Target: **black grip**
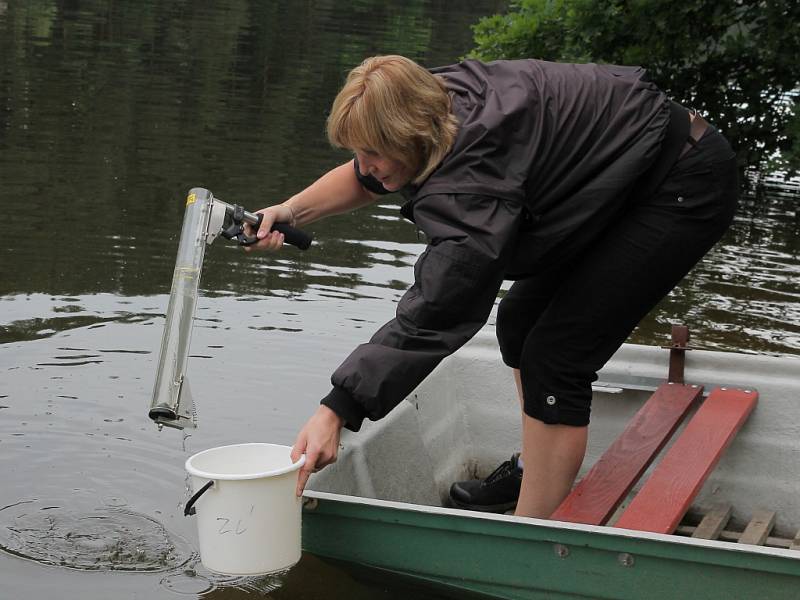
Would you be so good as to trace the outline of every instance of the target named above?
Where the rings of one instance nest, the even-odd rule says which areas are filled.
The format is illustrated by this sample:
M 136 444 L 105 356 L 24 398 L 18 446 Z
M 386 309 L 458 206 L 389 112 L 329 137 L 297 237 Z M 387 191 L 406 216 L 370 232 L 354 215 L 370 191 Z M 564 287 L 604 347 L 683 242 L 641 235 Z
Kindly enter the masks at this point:
M 301 230 L 293 227 L 285 223 L 273 223 L 271 231 L 277 231 L 283 234 L 285 243 L 292 245 L 301 250 L 306 250 L 310 247 L 313 238 L 308 234 Z M 248 239 L 239 242 L 243 245 L 249 245 L 257 242 L 258 240 L 255 236 Z M 263 219 L 263 214 L 258 213 L 258 219 L 256 223 L 251 226 L 256 230 L 259 228 Z
M 271 230 L 281 232 L 285 237 L 284 241 L 302 250 L 306 250 L 310 247 L 313 238 L 305 232 L 297 228 L 292 227 L 286 223 L 274 223 Z

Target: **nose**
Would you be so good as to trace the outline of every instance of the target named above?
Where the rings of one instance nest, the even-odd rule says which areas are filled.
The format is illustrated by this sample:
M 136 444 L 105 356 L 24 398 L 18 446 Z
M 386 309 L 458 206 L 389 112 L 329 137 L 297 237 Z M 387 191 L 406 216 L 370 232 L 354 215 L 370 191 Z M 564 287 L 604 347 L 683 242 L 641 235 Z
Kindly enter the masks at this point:
M 371 161 L 368 156 L 362 153 L 356 153 L 356 157 L 358 161 L 359 165 L 359 169 L 362 175 L 367 176 L 372 174 L 374 170 L 375 166 Z

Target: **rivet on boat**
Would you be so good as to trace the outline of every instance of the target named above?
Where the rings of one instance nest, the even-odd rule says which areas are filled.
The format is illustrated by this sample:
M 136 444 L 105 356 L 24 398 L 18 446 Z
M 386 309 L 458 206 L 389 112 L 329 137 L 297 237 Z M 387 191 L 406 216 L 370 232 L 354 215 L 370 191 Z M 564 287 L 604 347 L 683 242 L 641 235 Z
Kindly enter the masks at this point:
M 620 553 L 618 556 L 618 561 L 621 566 L 628 567 L 632 567 L 634 564 L 634 558 L 631 554 L 627 553 Z
M 554 545 L 554 551 L 557 556 L 561 558 L 566 558 L 569 556 L 570 552 L 568 547 L 564 545 L 558 543 Z

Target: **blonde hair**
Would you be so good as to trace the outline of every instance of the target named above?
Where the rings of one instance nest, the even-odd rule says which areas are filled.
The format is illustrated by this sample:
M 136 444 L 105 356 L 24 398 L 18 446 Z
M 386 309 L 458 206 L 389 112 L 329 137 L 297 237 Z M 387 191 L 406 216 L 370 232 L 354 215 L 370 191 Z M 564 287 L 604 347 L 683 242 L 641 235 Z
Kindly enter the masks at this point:
M 332 145 L 353 150 L 371 150 L 402 163 L 415 173 L 412 183 L 418 184 L 425 180 L 450 150 L 458 128 L 458 122 L 450 110 L 450 98 L 443 82 L 412 60 L 401 56 L 389 55 L 368 58 L 350 72 L 344 85 L 335 99 L 327 123 L 327 136 Z

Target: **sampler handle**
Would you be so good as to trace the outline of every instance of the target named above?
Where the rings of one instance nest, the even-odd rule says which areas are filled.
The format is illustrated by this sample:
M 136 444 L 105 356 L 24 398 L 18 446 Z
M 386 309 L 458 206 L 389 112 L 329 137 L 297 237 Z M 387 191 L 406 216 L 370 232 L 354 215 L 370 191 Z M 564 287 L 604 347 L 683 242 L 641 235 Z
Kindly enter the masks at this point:
M 231 228 L 222 232 L 223 236 L 229 239 L 236 238 L 241 246 L 253 245 L 259 241 L 255 235 L 249 236 L 244 233 L 243 223 L 247 223 L 257 230 L 263 219 L 263 214 L 246 211 L 240 205 L 229 205 L 230 214 L 233 222 Z M 302 250 L 308 249 L 313 239 L 309 234 L 286 223 L 273 223 L 271 230 L 281 232 L 285 237 L 285 242 Z

